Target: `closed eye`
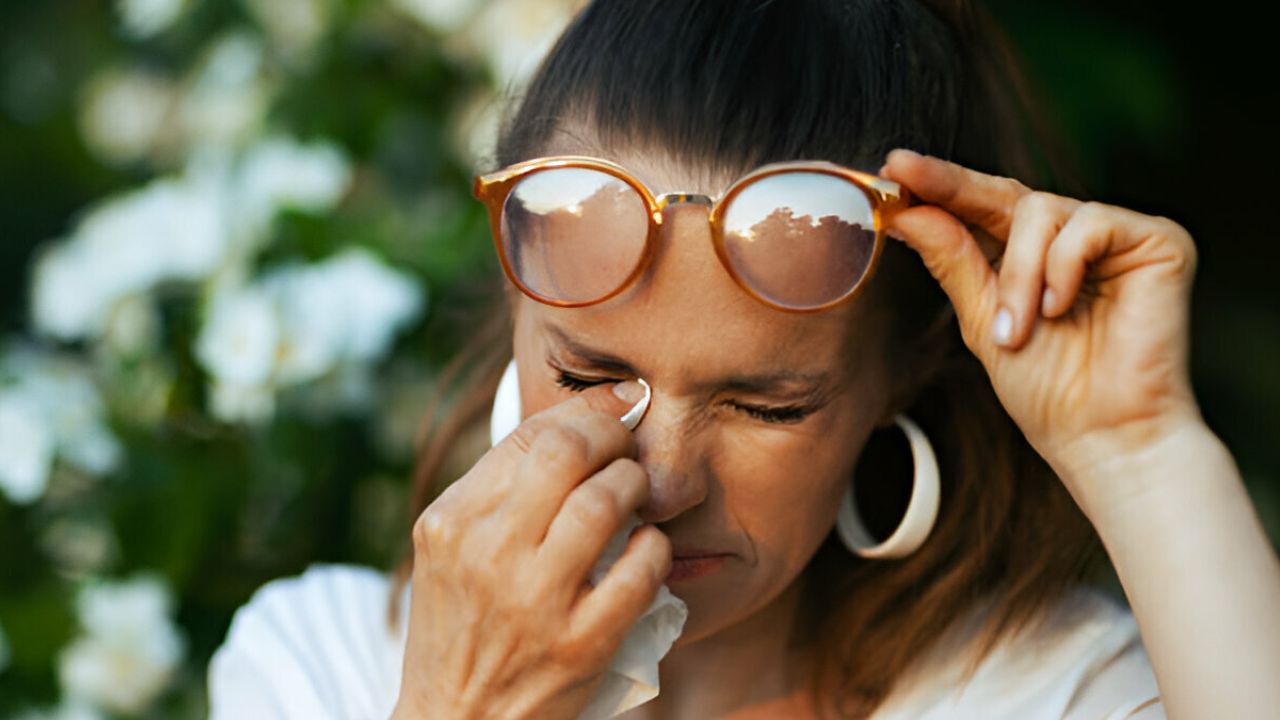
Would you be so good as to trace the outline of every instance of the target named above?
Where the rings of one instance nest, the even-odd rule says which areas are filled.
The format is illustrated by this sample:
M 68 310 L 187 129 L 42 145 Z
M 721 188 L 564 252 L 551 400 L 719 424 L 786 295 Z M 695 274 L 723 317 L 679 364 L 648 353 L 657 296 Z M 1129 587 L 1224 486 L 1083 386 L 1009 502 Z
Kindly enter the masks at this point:
M 813 409 L 809 407 L 799 406 L 764 407 L 733 402 L 732 405 L 750 416 L 771 423 L 788 424 L 800 422 L 812 413 Z
M 601 380 L 589 380 L 575 376 L 563 371 L 558 371 L 556 380 L 557 384 L 574 392 L 580 392 L 588 388 L 608 382 L 615 382 L 617 381 L 607 379 Z
M 770 407 L 731 402 L 731 406 L 749 416 L 767 423 L 782 424 L 792 424 L 800 422 L 814 412 L 814 408 L 800 405 Z M 573 375 L 562 370 L 558 370 L 556 380 L 557 384 L 574 392 L 580 392 L 590 387 L 610 382 L 620 382 L 620 380 L 610 379 L 591 380 Z

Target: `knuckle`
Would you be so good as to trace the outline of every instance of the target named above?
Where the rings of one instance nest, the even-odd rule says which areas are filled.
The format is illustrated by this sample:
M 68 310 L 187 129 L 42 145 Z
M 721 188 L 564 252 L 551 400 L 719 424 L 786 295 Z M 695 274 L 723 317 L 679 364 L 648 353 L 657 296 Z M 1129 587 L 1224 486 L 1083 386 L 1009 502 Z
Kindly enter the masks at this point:
M 614 653 L 615 639 L 606 633 L 591 632 L 578 634 L 567 638 L 558 645 L 552 657 L 555 664 L 563 669 L 573 671 L 585 666 L 593 666 L 599 664 Z
M 1156 221 L 1167 235 L 1174 239 L 1183 240 L 1189 245 L 1193 245 L 1190 232 L 1184 226 L 1170 218 L 1163 216 L 1155 217 Z
M 532 421 L 527 421 L 518 425 L 511 433 L 509 437 L 510 442 L 523 454 L 527 454 L 531 452 L 534 444 L 539 437 L 542 427 L 539 423 Z
M 622 512 L 621 503 L 614 493 L 594 485 L 583 485 L 575 490 L 571 505 L 572 511 L 577 519 L 585 525 L 592 526 L 611 524 L 621 517 Z
M 1021 197 L 1015 206 L 1015 215 L 1037 215 L 1049 212 L 1058 207 L 1059 199 L 1056 195 L 1043 191 L 1031 191 Z
M 584 461 L 588 458 L 590 445 L 587 437 L 577 430 L 564 425 L 551 425 L 543 430 L 535 441 L 533 447 L 533 452 L 545 461 L 556 462 L 564 460 L 573 461 Z
M 1076 211 L 1079 220 L 1089 225 L 1101 224 L 1110 221 L 1112 217 L 1113 208 L 1103 203 L 1095 201 L 1086 201 Z
M 415 522 L 412 531 L 412 540 L 415 551 L 421 553 L 427 553 L 433 548 L 445 547 L 454 541 L 456 534 L 453 524 L 445 513 L 433 505 L 424 510 Z
M 629 489 L 648 489 L 648 473 L 638 461 L 628 457 L 614 459 L 606 468 L 609 474 L 617 477 L 620 484 Z
M 581 420 L 591 433 L 612 443 L 617 443 L 629 446 L 633 434 L 624 427 L 617 416 L 604 411 L 593 410 L 583 416 Z

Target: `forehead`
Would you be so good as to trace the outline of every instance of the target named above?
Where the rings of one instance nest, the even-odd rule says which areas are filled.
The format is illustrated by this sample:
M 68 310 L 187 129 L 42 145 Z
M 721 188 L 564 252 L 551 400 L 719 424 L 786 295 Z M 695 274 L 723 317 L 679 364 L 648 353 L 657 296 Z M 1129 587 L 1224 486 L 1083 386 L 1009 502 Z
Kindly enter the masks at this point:
M 723 163 L 717 168 L 716 163 L 681 160 L 664 148 L 649 146 L 622 146 L 604 143 L 591 132 L 579 125 L 570 123 L 556 127 L 542 151 L 542 155 L 582 155 L 609 160 L 623 167 L 652 191 L 656 195 L 673 192 L 687 192 L 716 197 L 749 168 L 731 167 Z

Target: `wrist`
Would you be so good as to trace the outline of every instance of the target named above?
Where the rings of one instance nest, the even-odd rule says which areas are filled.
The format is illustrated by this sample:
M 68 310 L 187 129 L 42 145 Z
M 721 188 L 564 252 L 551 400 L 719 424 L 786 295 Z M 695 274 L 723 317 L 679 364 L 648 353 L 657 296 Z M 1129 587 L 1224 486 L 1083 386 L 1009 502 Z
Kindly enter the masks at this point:
M 1228 449 L 1196 414 L 1177 422 L 1169 422 L 1157 431 L 1143 430 L 1143 442 L 1133 442 L 1133 436 L 1095 436 L 1081 443 L 1082 451 L 1075 460 L 1054 468 L 1085 514 L 1101 534 L 1114 523 L 1136 516 L 1150 517 L 1160 507 L 1193 497 L 1211 497 L 1220 491 L 1224 482 L 1239 481 L 1238 471 Z

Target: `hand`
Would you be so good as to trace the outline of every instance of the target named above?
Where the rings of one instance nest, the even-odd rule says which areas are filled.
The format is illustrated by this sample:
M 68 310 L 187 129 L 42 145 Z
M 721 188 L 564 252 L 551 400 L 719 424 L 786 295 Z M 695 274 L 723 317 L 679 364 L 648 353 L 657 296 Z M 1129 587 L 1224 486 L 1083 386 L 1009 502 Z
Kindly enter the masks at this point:
M 611 386 L 599 386 L 528 418 L 428 506 L 415 524 L 411 606 L 402 684 L 394 718 L 469 719 L 476 718 L 575 718 L 583 710 L 628 631 L 652 601 L 671 568 L 670 541 L 651 524 L 636 528 L 623 555 L 593 589 L 586 579 L 610 537 L 619 531 L 626 516 L 648 501 L 648 475 L 636 461 L 633 436 L 618 419 L 634 404 L 615 395 Z
M 1190 234 L 1174 222 L 1124 209 L 1031 190 L 1015 180 L 983 174 L 945 161 L 899 150 L 892 152 L 879 174 L 902 184 L 926 204 L 908 208 L 887 219 L 887 231 L 915 249 L 953 303 L 965 343 L 984 365 L 1000 400 L 1034 448 L 1048 461 L 1080 502 L 1117 489 L 1093 487 L 1082 478 L 1102 475 L 1093 470 L 1118 455 L 1140 452 L 1189 423 L 1202 422 L 1190 386 L 1187 363 L 1189 297 L 1197 256 Z M 992 251 L 985 255 L 977 239 L 991 243 Z

